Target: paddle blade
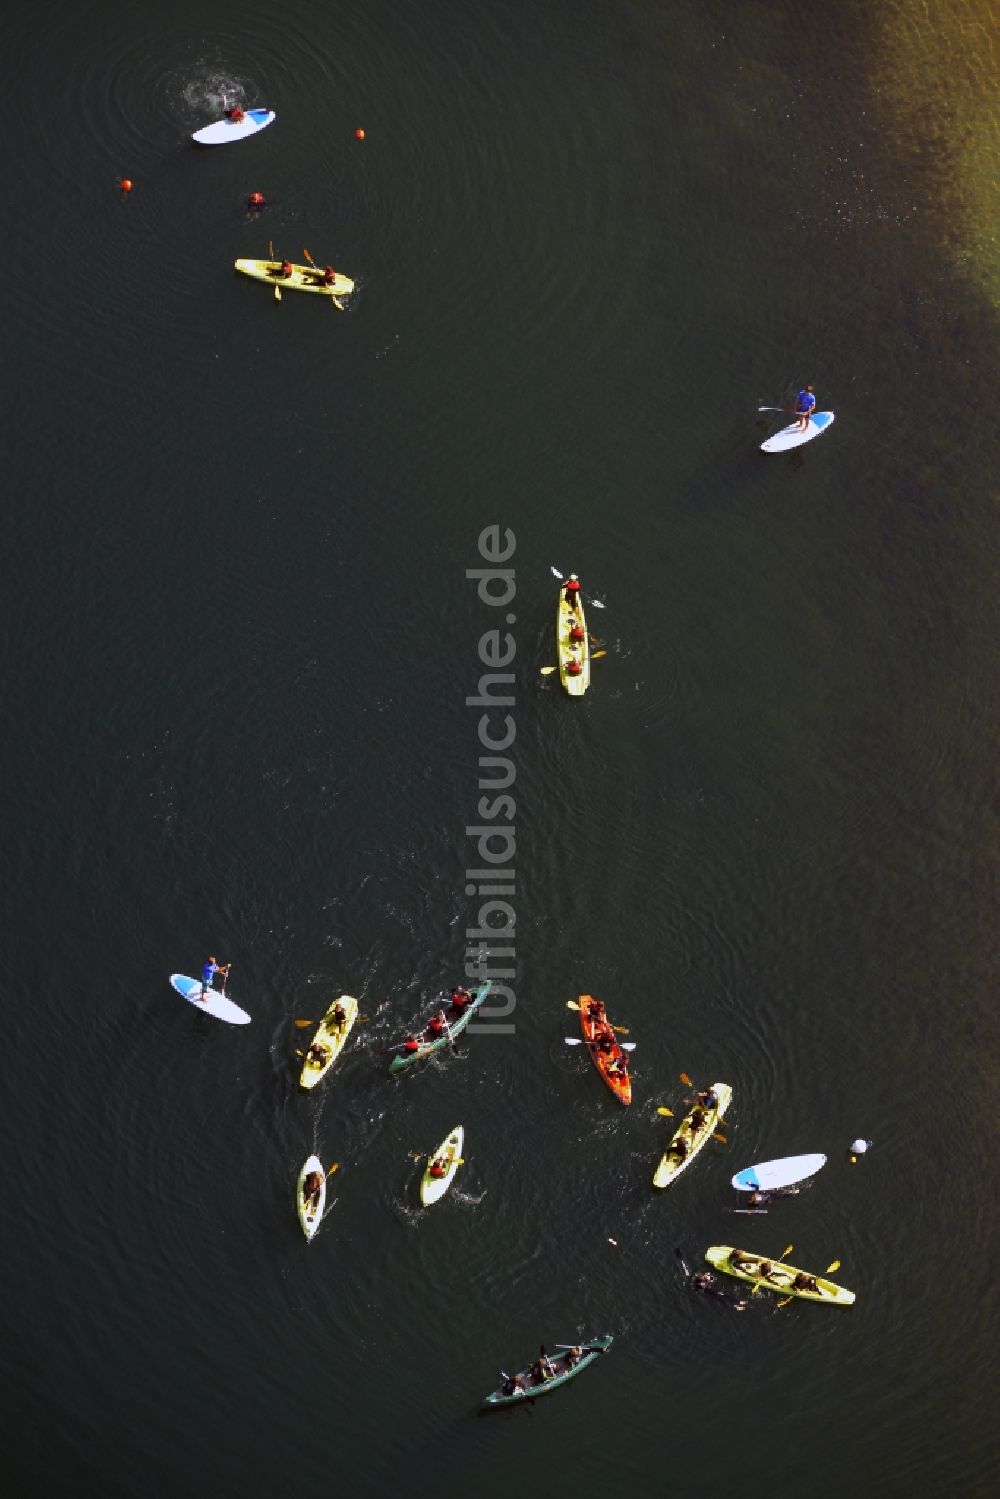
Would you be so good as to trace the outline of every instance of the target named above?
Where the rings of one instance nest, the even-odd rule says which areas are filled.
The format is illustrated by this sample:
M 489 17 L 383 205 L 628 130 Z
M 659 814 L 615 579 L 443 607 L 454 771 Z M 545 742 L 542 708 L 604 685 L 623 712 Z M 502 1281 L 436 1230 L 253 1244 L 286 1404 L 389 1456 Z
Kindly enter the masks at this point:
M 555 568 L 554 566 L 550 565 L 550 569 L 552 574 L 559 580 L 563 580 L 564 575 Z
M 282 297 L 281 288 L 275 284 L 274 291 L 274 301 L 281 303 Z
M 584 1044 L 582 1038 L 574 1038 L 568 1037 L 564 1039 L 566 1045 L 573 1046 L 579 1046 Z
M 636 1048 L 637 1043 L 631 1042 L 623 1042 L 620 1048 L 621 1050 L 631 1052 Z
M 334 1162 L 326 1173 L 327 1177 L 328 1177 L 335 1173 L 339 1168 L 340 1162 Z
M 840 1259 L 835 1259 L 831 1264 L 826 1267 L 824 1274 L 829 1274 L 834 1272 L 840 1268 L 842 1263 Z
M 580 1012 L 580 1005 L 574 1000 L 571 999 L 566 1002 L 566 1008 L 570 1009 L 576 1012 Z
M 269 252 L 269 260 L 274 262 L 275 256 L 273 246 L 273 240 L 269 240 L 269 244 L 268 248 Z
M 692 1079 L 684 1072 L 679 1073 L 679 1079 L 685 1086 L 692 1087 L 693 1085 Z
M 607 650 L 601 649 L 591 653 L 591 660 L 601 659 L 608 654 Z
M 311 254 L 308 249 L 304 247 L 303 252 L 305 258 L 309 264 L 315 266 L 315 262 Z
M 721 1134 L 716 1132 L 712 1137 L 714 1140 L 724 1145 L 728 1145 L 728 1139 Z
M 783 1251 L 779 1259 L 784 1259 L 792 1252 L 794 1248 L 794 1244 L 790 1243 Z
M 546 666 L 540 669 L 540 675 L 547 676 L 556 672 L 558 668 L 555 666 Z
M 790 1296 L 778 1301 L 774 1310 L 780 1310 L 789 1304 L 794 1298 Z
M 674 1117 L 674 1112 L 669 1108 L 665 1106 L 661 1106 L 656 1109 L 657 1114 L 663 1117 Z
M 619 1025 L 612 1026 L 612 1030 L 618 1034 L 625 1035 L 630 1034 L 630 1029 Z
M 293 1023 L 297 1028 L 307 1028 L 316 1023 L 309 1019 L 298 1018 L 294 1020 Z

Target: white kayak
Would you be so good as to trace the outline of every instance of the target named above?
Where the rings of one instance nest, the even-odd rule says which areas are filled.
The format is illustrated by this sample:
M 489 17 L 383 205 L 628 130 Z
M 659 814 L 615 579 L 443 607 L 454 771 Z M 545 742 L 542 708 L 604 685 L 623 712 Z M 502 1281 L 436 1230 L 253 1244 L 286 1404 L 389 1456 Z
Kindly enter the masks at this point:
M 457 1126 L 428 1159 L 428 1163 L 422 1177 L 420 1189 L 421 1202 L 423 1206 L 431 1205 L 442 1197 L 451 1185 L 458 1168 L 464 1143 L 464 1127 Z M 431 1165 L 436 1162 L 444 1167 L 444 1175 L 437 1177 L 431 1174 Z
M 254 108 L 243 112 L 242 118 L 234 120 L 228 116 L 196 131 L 192 136 L 193 141 L 202 145 L 215 145 L 228 143 L 257 133 L 273 122 L 276 116 L 274 111 L 263 108 Z
M 176 973 L 171 975 L 170 982 L 176 991 L 200 1010 L 230 1024 L 244 1025 L 250 1023 L 252 1017 L 244 1010 L 220 992 L 212 989 L 203 994 L 203 986 L 200 980 L 182 974 Z
M 810 417 L 804 430 L 795 423 L 785 427 L 761 444 L 761 451 L 769 453 L 786 451 L 812 440 L 826 430 L 835 421 L 835 413 L 825 410 Z
M 300 1224 L 307 1240 L 311 1240 L 317 1231 L 323 1216 L 326 1199 L 326 1174 L 318 1157 L 314 1153 L 304 1163 L 298 1176 L 296 1190 L 296 1206 Z M 324 1178 L 318 1194 L 308 1199 L 304 1197 L 304 1183 L 307 1176 L 315 1170 Z
M 732 1177 L 732 1186 L 740 1191 L 751 1191 L 775 1189 L 793 1185 L 810 1177 L 822 1168 L 827 1159 L 826 1155 L 817 1153 L 799 1155 L 765 1162 L 745 1168 Z

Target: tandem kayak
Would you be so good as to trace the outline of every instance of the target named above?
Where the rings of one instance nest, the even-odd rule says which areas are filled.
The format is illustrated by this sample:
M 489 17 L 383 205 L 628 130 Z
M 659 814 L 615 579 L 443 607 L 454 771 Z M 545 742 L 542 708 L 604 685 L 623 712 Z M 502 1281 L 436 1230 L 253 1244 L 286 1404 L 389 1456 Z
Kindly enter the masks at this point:
M 538 1360 L 516 1376 L 516 1386 L 511 1393 L 505 1393 L 506 1383 L 484 1399 L 482 1403 L 483 1408 L 511 1405 L 549 1393 L 575 1377 L 610 1349 L 613 1341 L 612 1334 L 579 1344 L 582 1353 L 574 1362 L 569 1362 L 569 1349 L 547 1360 L 547 1367 L 551 1372 L 548 1377 L 541 1377 L 536 1373 Z
M 200 145 L 218 145 L 245 138 L 258 132 L 273 122 L 276 116 L 274 111 L 264 108 L 253 108 L 242 112 L 241 118 L 233 119 L 227 114 L 224 118 L 204 127 L 193 133 L 192 140 Z
M 462 1126 L 457 1126 L 428 1159 L 427 1167 L 424 1171 L 420 1186 L 421 1205 L 428 1206 L 439 1200 L 447 1191 L 456 1175 L 464 1144 L 464 1130 Z M 444 1176 L 436 1177 L 431 1174 L 430 1167 L 435 1162 L 440 1162 L 447 1167 Z
M 317 1231 L 323 1216 L 327 1191 L 326 1174 L 319 1158 L 314 1154 L 305 1161 L 298 1175 L 296 1193 L 296 1206 L 300 1224 L 307 1240 L 311 1240 Z M 307 1176 L 314 1171 L 323 1175 L 323 1182 L 317 1197 L 309 1198 L 304 1197 L 304 1183 Z
M 449 1016 L 448 1020 L 450 1035 L 447 1031 L 442 1037 L 433 1038 L 426 1029 L 418 1038 L 420 1044 L 416 1050 L 401 1052 L 394 1057 L 390 1067 L 390 1072 L 398 1072 L 415 1062 L 449 1045 L 451 1040 L 463 1031 L 486 998 L 491 986 L 491 981 L 487 980 L 472 991 L 472 1003 L 453 1019 Z M 445 1005 L 446 1011 L 452 1007 Z
M 715 1268 L 729 1275 L 784 1296 L 793 1296 L 826 1304 L 846 1306 L 855 1304 L 855 1293 L 819 1276 L 814 1277 L 818 1290 L 798 1289 L 794 1287 L 795 1276 L 804 1273 L 783 1261 L 769 1260 L 758 1254 L 737 1250 L 731 1246 L 715 1245 L 706 1250 L 705 1258 Z M 762 1263 L 770 1263 L 772 1269 L 768 1275 L 761 1276 L 759 1268 Z M 738 1267 L 732 1264 L 732 1254 L 738 1254 L 745 1263 Z
M 623 1105 L 630 1105 L 632 1097 L 632 1083 L 627 1071 L 627 1059 L 607 1019 L 604 1004 L 589 995 L 580 995 L 578 1001 L 582 1028 L 592 1060 L 608 1087 Z M 602 1036 L 610 1037 L 612 1044 L 609 1051 L 602 1051 L 598 1043 Z
M 340 995 L 329 1007 L 307 1049 L 300 1076 L 300 1086 L 306 1090 L 312 1089 L 326 1074 L 342 1050 L 357 1018 L 358 1000 L 350 995 Z M 322 1047 L 326 1054 L 322 1059 L 312 1060 L 308 1054 L 314 1046 Z M 334 1010 L 339 1003 L 345 1014 L 345 1018 L 339 1026 L 334 1019 Z
M 666 1188 L 682 1173 L 708 1142 L 732 1098 L 732 1088 L 728 1085 L 716 1082 L 711 1085 L 711 1091 L 715 1093 L 717 1100 L 716 1106 L 711 1108 L 697 1105 L 688 1113 L 672 1137 L 661 1159 L 653 1178 L 654 1187 Z M 699 1125 L 693 1122 L 694 1116 L 700 1111 L 705 1117 Z M 685 1147 L 683 1155 L 676 1147 L 680 1145 Z
M 566 601 L 565 585 L 561 583 L 558 598 L 556 618 L 556 648 L 560 682 L 570 696 L 583 696 L 590 684 L 590 649 L 583 603 L 582 591 L 577 593 L 577 605 L 575 609 Z M 575 625 L 583 630 L 582 638 L 578 643 L 570 639 L 570 632 Z M 579 665 L 580 671 L 570 671 L 570 664 Z
M 201 980 L 179 973 L 170 975 L 170 982 L 176 991 L 200 1010 L 230 1024 L 243 1025 L 250 1023 L 251 1016 L 226 996 L 217 990 L 210 988 L 206 992 Z
M 235 262 L 235 269 L 241 273 L 282 289 L 301 291 L 324 295 L 345 296 L 354 291 L 354 282 L 338 272 L 332 285 L 324 284 L 322 271 L 307 265 L 293 265 L 291 274 L 285 278 L 280 275 L 282 261 L 239 258 Z

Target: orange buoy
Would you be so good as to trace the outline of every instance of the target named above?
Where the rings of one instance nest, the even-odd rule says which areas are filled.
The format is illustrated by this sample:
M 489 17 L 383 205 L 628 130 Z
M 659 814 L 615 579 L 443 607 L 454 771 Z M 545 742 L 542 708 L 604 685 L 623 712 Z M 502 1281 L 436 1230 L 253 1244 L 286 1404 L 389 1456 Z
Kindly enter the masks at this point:
M 361 141 L 365 139 L 365 130 L 359 126 L 354 132 L 356 140 Z
M 251 208 L 259 208 L 265 206 L 267 200 L 262 192 L 258 191 L 251 192 L 247 199 L 247 205 Z
M 131 179 L 125 178 L 121 178 L 119 184 L 120 188 L 123 193 L 129 193 L 133 187 L 133 183 Z

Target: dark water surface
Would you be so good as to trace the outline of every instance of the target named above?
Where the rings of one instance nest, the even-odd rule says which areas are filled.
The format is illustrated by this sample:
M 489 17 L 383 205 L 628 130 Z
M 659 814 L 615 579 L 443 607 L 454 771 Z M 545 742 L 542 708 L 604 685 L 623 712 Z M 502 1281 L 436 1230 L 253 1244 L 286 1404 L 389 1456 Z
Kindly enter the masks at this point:
M 757 1496 L 995 1494 L 996 1291 L 988 1252 L 997 1129 L 996 425 L 980 403 L 997 378 L 997 286 L 970 248 L 989 239 L 963 172 L 956 95 L 995 90 L 982 7 L 948 5 L 948 74 L 921 67 L 922 109 L 901 110 L 909 46 L 937 55 L 926 6 L 431 0 L 285 13 L 256 3 L 128 7 L 103 3 L 18 14 L 6 35 L 8 268 L 5 324 L 5 974 L 4 1457 L 16 1494 L 128 1496 L 437 1493 L 680 1493 L 708 1483 Z M 489 524 L 515 532 L 517 930 L 514 1035 L 472 1034 L 459 1054 L 390 1082 L 380 1053 L 462 966 L 477 789 L 477 641 L 497 620 L 464 577 Z M 674 1261 L 734 1241 L 818 1271 L 836 1256 L 858 1302 L 848 1313 L 758 1299 L 743 1317 L 685 1292 Z M 614 1332 L 612 1355 L 551 1401 L 478 1421 L 477 1400 L 538 1344 Z M 729 1133 L 665 1196 L 649 1185 L 684 1072 L 735 1087 Z M 578 704 L 537 673 L 552 657 L 553 567 L 582 574 L 608 654 Z M 635 1105 L 623 1113 L 564 1035 L 575 1033 L 565 998 L 597 991 L 635 1038 Z M 266 249 L 298 259 L 303 245 L 359 282 L 348 314 L 236 278 L 231 260 Z M 359 995 L 368 1022 L 316 1096 L 296 1091 L 294 1017 L 317 1016 L 341 989 Z M 831 1156 L 810 1192 L 756 1220 L 728 1216 L 730 1174 L 751 1161 L 811 1149 Z M 830 434 L 794 456 L 763 458 L 758 409 L 809 379 L 838 418 Z M 235 1031 L 187 1010 L 165 981 L 213 951 L 233 960 L 231 991 L 255 1022 Z M 277 123 L 256 140 L 201 154 L 187 140 L 226 94 L 277 109 Z M 291 1207 L 297 1166 L 312 1149 L 340 1164 L 329 1221 L 307 1248 Z M 444 1203 L 421 1214 L 412 1161 L 462 1121 L 468 1162 Z M 245 221 L 242 200 L 257 187 L 275 199 L 261 223 Z M 859 1133 L 876 1145 L 854 1169 L 844 1148 Z

